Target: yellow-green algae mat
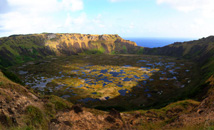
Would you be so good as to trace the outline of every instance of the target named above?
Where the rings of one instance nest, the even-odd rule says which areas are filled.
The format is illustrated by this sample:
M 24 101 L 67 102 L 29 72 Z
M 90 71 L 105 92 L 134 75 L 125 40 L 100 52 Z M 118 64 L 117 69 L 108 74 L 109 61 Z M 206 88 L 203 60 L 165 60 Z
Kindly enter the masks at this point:
M 76 56 L 51 58 L 44 60 L 30 62 L 14 67 L 13 69 L 21 78 L 25 83 L 27 85 L 48 94 L 54 94 L 67 99 L 73 102 L 89 104 L 101 104 L 108 101 L 113 105 L 122 103 L 124 101 L 118 101 L 119 98 L 133 105 L 148 105 L 150 102 L 168 94 L 169 98 L 171 93 L 184 88 L 191 83 L 191 71 L 193 63 L 182 60 L 169 57 L 140 55 L 78 55 Z

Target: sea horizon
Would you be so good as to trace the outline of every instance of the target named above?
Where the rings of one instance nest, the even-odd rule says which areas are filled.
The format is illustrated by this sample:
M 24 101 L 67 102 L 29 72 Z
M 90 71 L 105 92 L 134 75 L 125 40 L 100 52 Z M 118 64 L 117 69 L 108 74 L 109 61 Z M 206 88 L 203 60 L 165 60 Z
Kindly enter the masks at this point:
M 199 39 L 197 38 L 169 38 L 165 37 L 167 38 L 161 37 L 162 38 L 156 37 L 124 37 L 125 40 L 129 40 L 134 42 L 139 46 L 153 48 L 158 47 L 162 47 L 167 45 L 172 44 L 176 42 L 183 42 L 195 40 Z

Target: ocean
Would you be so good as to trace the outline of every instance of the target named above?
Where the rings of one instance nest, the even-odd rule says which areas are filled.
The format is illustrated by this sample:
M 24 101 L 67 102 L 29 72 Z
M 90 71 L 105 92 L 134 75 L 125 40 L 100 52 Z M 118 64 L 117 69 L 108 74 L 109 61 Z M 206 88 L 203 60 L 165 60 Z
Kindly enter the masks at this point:
M 194 38 L 135 38 L 128 37 L 124 38 L 124 39 L 132 41 L 137 43 L 138 46 L 153 48 L 156 47 L 161 47 L 171 44 L 175 42 L 181 42 L 195 40 Z

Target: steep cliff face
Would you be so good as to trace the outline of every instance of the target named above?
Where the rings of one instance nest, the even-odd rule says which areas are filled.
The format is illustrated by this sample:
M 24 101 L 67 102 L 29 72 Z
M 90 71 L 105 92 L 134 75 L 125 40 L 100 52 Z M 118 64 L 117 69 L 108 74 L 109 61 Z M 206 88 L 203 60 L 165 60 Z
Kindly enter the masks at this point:
M 67 55 L 76 54 L 87 51 L 94 50 L 101 51 L 99 52 L 106 53 L 133 53 L 135 52 L 133 50 L 136 45 L 137 47 L 136 43 L 126 40 L 122 39 L 120 36 L 116 35 L 100 35 L 80 34 L 47 34 L 46 37 L 45 46 L 47 46 L 57 52 L 57 55 L 63 54 Z
M 42 58 L 49 56 L 56 56 L 69 55 L 81 53 L 89 53 L 91 54 L 96 53 L 111 53 L 115 54 L 120 53 L 135 53 L 136 43 L 126 40 L 122 39 L 119 35 L 101 35 L 79 34 L 48 34 L 43 34 L 21 35 L 13 35 L 9 37 L 0 38 L 0 65 L 4 66 L 8 66 L 28 61 L 35 59 Z

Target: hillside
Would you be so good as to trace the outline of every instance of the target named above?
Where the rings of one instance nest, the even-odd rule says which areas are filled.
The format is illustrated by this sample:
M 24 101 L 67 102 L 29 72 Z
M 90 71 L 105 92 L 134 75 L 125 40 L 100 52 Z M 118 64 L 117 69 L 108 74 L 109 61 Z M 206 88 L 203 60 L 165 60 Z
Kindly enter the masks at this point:
M 181 43 L 176 43 L 160 48 L 147 48 L 139 47 L 133 42 L 124 40 L 117 35 L 65 34 L 33 34 L 29 35 L 15 35 L 8 37 L 0 38 L 0 129 L 36 129 L 60 129 L 64 130 L 75 129 L 140 129 L 187 129 L 213 129 L 214 127 L 214 66 L 214 36 L 212 36 L 193 41 Z M 93 102 L 77 104 L 83 96 L 87 100 L 97 96 L 100 98 L 99 103 Z M 34 89 L 28 86 L 33 85 L 41 80 L 40 85 L 46 85 L 43 90 Z M 65 100 L 59 97 L 67 96 L 71 93 L 75 97 Z M 81 86 L 81 82 L 87 82 L 92 86 Z M 120 95 L 118 94 L 122 90 L 127 90 Z M 105 98 L 110 94 L 111 98 L 109 100 Z M 54 80 L 48 84 L 47 80 Z M 83 79 L 86 74 L 90 76 Z M 77 91 L 82 95 L 76 95 Z M 143 73 L 145 77 L 140 77 Z M 72 85 L 75 89 L 70 89 Z M 56 79 L 51 78 L 55 75 Z M 113 83 L 118 85 L 116 88 Z M 26 85 L 22 82 L 29 83 Z M 108 88 L 102 87 L 107 85 Z M 159 77 L 164 75 L 167 77 Z
M 119 35 L 101 35 L 79 34 L 47 34 L 45 33 L 43 34 L 18 35 L 13 35 L 8 37 L 0 38 L 0 65 L 5 67 L 24 62 L 51 56 L 64 56 L 75 55 L 80 53 L 91 54 L 99 54 L 106 53 L 110 54 L 125 53 L 135 53 L 135 49 L 136 43 L 122 39 Z
M 175 57 L 182 58 L 193 61 L 199 66 L 201 75 L 201 85 L 205 83 L 209 78 L 213 76 L 214 72 L 214 36 L 209 36 L 209 37 L 187 42 L 179 43 L 175 43 L 159 48 L 144 48 L 143 53 L 143 54 L 158 55 L 164 55 L 171 56 Z
M 214 36 L 209 36 L 209 37 L 187 42 L 179 43 L 180 42 L 175 43 L 159 48 L 153 48 L 155 49 L 148 48 L 144 48 L 144 54 L 160 55 L 164 55 L 176 57 L 183 58 L 195 61 L 200 66 L 202 66 L 209 63 L 211 71 L 213 72 L 214 71 L 212 67 L 211 68 L 211 63 L 213 66 L 214 48 Z M 204 69 L 206 69 L 205 67 Z
M 208 36 L 210 37 L 200 39 L 198 40 L 191 41 L 185 42 L 181 42 L 183 43 L 178 42 L 162 47 L 152 49 L 148 48 L 144 48 L 144 54 L 145 54 L 164 55 L 178 57 L 195 60 L 201 64 L 202 64 L 208 60 L 212 57 L 214 56 L 214 36 Z

